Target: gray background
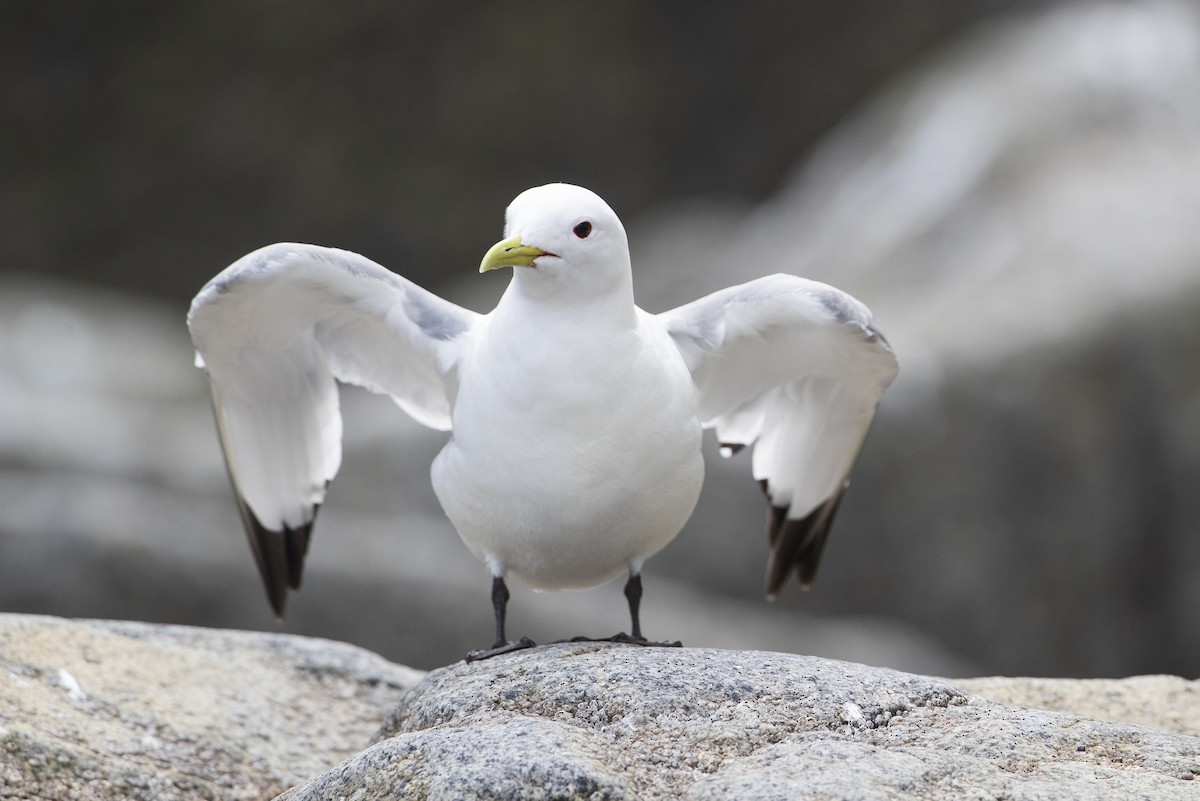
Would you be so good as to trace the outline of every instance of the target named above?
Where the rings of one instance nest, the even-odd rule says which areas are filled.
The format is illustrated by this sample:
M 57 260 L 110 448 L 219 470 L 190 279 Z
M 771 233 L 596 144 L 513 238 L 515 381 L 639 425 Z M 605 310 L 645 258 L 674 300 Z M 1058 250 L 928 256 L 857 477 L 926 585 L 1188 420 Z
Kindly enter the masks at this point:
M 190 296 L 226 263 L 272 240 L 310 241 L 356 250 L 460 302 L 485 311 L 504 279 L 472 275 L 481 253 L 500 235 L 504 205 L 523 188 L 556 179 L 584 184 L 602 194 L 627 221 L 641 305 L 659 311 L 734 282 L 783 269 L 838 284 L 870 304 L 899 353 L 903 374 L 886 396 L 813 591 L 762 602 L 763 507 L 745 458 L 711 462 L 705 497 L 688 528 L 647 568 L 646 632 L 695 644 L 804 651 L 929 672 L 1069 675 L 1200 674 L 1200 540 L 1196 535 L 1200 454 L 1200 27 L 1191 3 L 860 2 L 851 3 L 363 4 L 3 4 L 0 8 L 0 220 L 0 609 L 273 629 L 225 482 L 201 373 L 193 369 L 182 319 Z M 347 455 L 318 525 L 304 590 L 292 599 L 284 629 L 353 641 L 420 668 L 443 663 L 491 639 L 487 578 L 439 513 L 426 473 L 443 437 L 416 428 L 386 400 L 346 390 Z M 627 624 L 619 585 L 582 593 L 513 595 L 512 631 L 540 638 L 608 633 Z

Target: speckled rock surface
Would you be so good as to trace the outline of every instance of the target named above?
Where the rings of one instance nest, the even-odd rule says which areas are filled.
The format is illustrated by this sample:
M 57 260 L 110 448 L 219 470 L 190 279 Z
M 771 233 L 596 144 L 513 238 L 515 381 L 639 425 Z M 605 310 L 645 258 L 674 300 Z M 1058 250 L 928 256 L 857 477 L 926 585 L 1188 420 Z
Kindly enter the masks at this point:
M 960 689 L 1006 705 L 1052 710 L 1104 721 L 1131 723 L 1200 737 L 1200 680 L 1188 680 L 1177 676 L 1161 675 L 1148 675 L 1117 679 L 1087 679 L 992 677 L 952 680 Z
M 162 801 L 202 799 L 247 800 L 270 797 L 361 749 L 392 704 L 421 677 L 418 672 L 392 664 L 369 652 L 339 643 L 288 636 L 107 621 L 76 621 L 29 615 L 0 615 L 0 799 L 83 800 L 129 799 Z
M 936 799 L 1163 799 L 1200 798 L 1200 739 L 1187 735 L 999 704 L 963 692 L 947 681 L 854 664 L 788 654 L 697 649 L 645 649 L 594 644 L 546 646 L 474 664 L 459 663 L 430 673 L 395 709 L 368 749 L 281 797 L 290 801 L 351 797 L 358 801 L 400 798 L 543 798 Z

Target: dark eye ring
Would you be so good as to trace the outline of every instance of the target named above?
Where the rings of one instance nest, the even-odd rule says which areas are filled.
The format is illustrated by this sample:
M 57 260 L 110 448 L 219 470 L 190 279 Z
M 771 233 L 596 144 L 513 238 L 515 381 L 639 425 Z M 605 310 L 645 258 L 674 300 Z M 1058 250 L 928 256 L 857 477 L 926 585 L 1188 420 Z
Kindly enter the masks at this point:
M 582 221 L 573 228 L 573 233 L 577 238 L 584 239 L 588 237 L 592 231 L 592 224 L 588 221 Z

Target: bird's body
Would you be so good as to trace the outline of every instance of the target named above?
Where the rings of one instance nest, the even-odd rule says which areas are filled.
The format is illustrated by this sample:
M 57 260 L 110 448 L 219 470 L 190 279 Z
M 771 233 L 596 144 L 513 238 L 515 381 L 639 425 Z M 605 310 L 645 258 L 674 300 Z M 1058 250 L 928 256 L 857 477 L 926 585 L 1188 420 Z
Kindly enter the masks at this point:
M 335 378 L 390 395 L 415 420 L 453 433 L 432 466 L 433 489 L 465 543 L 492 573 L 498 644 L 504 643 L 505 576 L 544 590 L 593 587 L 626 572 L 634 639 L 638 639 L 641 564 L 678 534 L 695 506 L 702 481 L 701 430 L 715 428 L 726 454 L 754 444 L 753 471 L 770 501 L 768 597 L 795 571 L 804 587 L 811 583 L 823 545 L 880 396 L 896 373 L 895 358 L 864 305 L 833 287 L 793 276 L 774 275 L 718 292 L 663 314 L 648 314 L 635 306 L 628 243 L 619 218 L 598 196 L 577 186 L 553 184 L 525 191 L 508 208 L 505 238 L 486 254 L 480 272 L 511 266 L 515 276 L 496 308 L 485 316 L 454 306 L 355 253 L 310 245 L 278 244 L 249 254 L 223 271 L 196 296 L 188 317 L 199 364 L 209 371 L 220 438 L 250 543 L 276 613 L 282 617 L 288 587 L 297 588 L 315 513 L 340 463 L 341 424 Z
M 474 362 L 506 365 L 502 371 L 464 369 L 455 404 L 453 436 L 433 463 L 433 485 L 444 510 L 472 552 L 499 574 L 505 573 L 534 588 L 546 590 L 593 587 L 629 570 L 669 543 L 692 513 L 702 484 L 701 429 L 690 390 L 691 376 L 667 334 L 645 313 L 621 315 L 585 327 L 553 305 L 505 301 L 486 320 L 480 336 L 465 343 L 464 368 Z M 504 326 L 517 314 L 522 325 L 532 322 L 538 337 L 531 342 L 504 333 Z M 544 430 L 546 418 L 557 421 L 551 430 Z

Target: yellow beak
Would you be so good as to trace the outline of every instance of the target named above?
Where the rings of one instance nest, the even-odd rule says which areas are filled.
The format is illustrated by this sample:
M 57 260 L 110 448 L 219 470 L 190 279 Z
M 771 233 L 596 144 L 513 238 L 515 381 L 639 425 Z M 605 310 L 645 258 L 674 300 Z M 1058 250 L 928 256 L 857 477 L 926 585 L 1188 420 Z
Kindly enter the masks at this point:
M 506 267 L 532 267 L 535 259 L 549 254 L 541 249 L 523 244 L 519 234 L 497 243 L 489 249 L 484 256 L 480 265 L 480 273 Z

